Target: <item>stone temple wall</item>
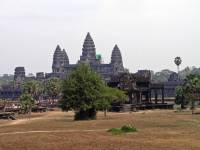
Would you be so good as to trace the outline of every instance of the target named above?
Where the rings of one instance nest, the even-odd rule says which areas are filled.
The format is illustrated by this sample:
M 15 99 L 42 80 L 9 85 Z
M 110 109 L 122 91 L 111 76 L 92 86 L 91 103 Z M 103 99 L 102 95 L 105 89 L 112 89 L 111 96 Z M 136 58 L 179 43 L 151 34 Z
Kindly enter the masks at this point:
M 96 58 L 96 48 L 93 40 L 90 34 L 91 33 L 88 33 L 84 41 L 82 50 L 82 54 L 80 57 L 80 59 L 77 64 L 71 64 L 70 65 L 68 56 L 65 50 L 62 51 L 59 45 L 57 46 L 55 51 L 54 53 L 52 69 L 52 74 L 49 74 L 49 77 L 58 76 L 62 77 L 69 74 L 77 65 L 79 63 L 86 63 L 90 65 L 92 69 L 101 75 L 104 80 L 109 81 L 111 76 L 115 74 L 115 75 L 124 71 L 123 62 L 120 50 L 116 44 L 112 52 L 111 58 L 111 62 L 107 64 L 100 63 L 102 62 Z

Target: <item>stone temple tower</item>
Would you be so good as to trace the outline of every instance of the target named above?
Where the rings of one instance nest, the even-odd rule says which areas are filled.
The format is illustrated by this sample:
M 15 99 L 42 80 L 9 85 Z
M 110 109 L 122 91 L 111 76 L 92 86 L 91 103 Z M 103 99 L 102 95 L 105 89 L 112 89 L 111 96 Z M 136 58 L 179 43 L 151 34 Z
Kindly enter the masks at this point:
M 56 47 L 56 49 L 54 53 L 53 59 L 53 63 L 52 67 L 53 73 L 64 73 L 65 71 L 65 69 L 64 68 L 69 65 L 69 59 L 67 54 L 65 50 L 61 50 L 61 49 L 59 45 Z
M 64 48 L 62 52 L 63 59 L 63 63 L 64 67 L 68 66 L 69 64 L 69 59 L 67 54 Z
M 23 67 L 17 67 L 15 68 L 14 77 L 14 85 L 15 89 L 16 87 L 20 87 L 23 83 L 25 80 L 25 68 Z
M 82 50 L 82 54 L 80 58 L 80 62 L 89 62 L 91 64 L 95 64 L 97 63 L 96 54 L 96 50 L 94 42 L 90 34 L 91 33 L 88 33 L 85 39 Z
M 111 58 L 111 62 L 109 63 L 103 63 L 101 60 L 101 55 L 96 55 L 96 49 L 95 44 L 90 34 L 91 33 L 87 33 L 86 37 L 85 37 L 82 49 L 82 53 L 79 60 L 78 59 L 78 63 L 85 63 L 90 65 L 91 69 L 97 73 L 107 82 L 114 76 L 112 75 L 117 75 L 120 73 L 124 72 L 122 57 L 120 50 L 116 44 L 112 52 Z M 56 77 L 63 78 L 68 75 L 75 69 L 78 64 L 71 64 L 70 65 L 68 56 L 65 50 L 62 50 L 60 46 L 58 45 L 54 53 L 52 69 L 52 73 L 48 74 L 45 75 L 48 77 Z
M 113 69 L 113 73 L 116 74 L 122 72 L 124 72 L 123 61 L 122 60 L 122 56 L 120 50 L 117 45 L 115 45 L 113 51 L 112 50 L 111 60 L 111 64 Z

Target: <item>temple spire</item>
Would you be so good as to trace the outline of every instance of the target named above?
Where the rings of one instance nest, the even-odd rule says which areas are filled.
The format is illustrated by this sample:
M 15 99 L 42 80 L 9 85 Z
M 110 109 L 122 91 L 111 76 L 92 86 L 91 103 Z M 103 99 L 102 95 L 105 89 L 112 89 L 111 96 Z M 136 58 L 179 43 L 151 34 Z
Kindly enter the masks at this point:
M 123 65 L 121 53 L 119 48 L 117 44 L 116 44 L 113 49 L 111 59 L 111 64 L 118 63 L 122 63 Z
M 86 36 L 86 39 L 92 39 L 91 34 L 90 36 L 90 32 L 88 32 Z
M 84 41 L 83 47 L 82 50 L 82 54 L 80 58 L 80 61 L 89 61 L 91 63 L 96 63 L 96 50 L 94 42 L 89 32 L 88 32 Z
M 53 60 L 52 69 L 54 74 L 55 73 L 64 73 L 64 68 L 69 65 L 69 59 L 67 54 L 65 50 L 63 49 L 62 51 L 61 48 L 58 44 L 54 53 Z
M 63 56 L 64 66 L 70 65 L 69 64 L 69 58 L 64 48 L 63 50 Z
M 61 51 L 61 49 L 60 45 L 57 45 L 56 50 L 57 51 Z
M 123 72 L 124 70 L 122 58 L 120 50 L 117 44 L 116 44 L 113 49 L 111 57 L 111 64 L 113 67 L 113 73 L 116 74 L 120 72 Z

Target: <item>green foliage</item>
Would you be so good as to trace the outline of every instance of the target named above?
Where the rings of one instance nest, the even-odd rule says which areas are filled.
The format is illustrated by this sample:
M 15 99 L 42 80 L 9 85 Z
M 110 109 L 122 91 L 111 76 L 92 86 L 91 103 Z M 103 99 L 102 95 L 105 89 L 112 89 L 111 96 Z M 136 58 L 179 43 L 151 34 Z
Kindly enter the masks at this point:
M 46 93 L 52 98 L 55 99 L 58 95 L 59 97 L 59 95 L 61 92 L 62 83 L 60 79 L 56 78 L 52 78 L 50 79 L 46 82 L 45 89 Z
M 135 127 L 129 124 L 130 125 L 126 125 L 122 126 L 121 130 L 125 133 L 134 132 L 138 131 L 137 130 Z
M 182 109 L 186 107 L 184 106 L 188 104 L 188 100 L 186 99 L 185 98 L 184 94 L 184 90 L 182 86 L 178 86 L 177 88 L 176 86 L 176 96 L 175 103 L 179 105 L 181 105 L 181 106 Z
M 81 118 L 86 119 L 94 119 L 96 116 L 96 111 L 100 109 L 106 109 L 110 107 L 111 103 L 115 100 L 125 99 L 126 98 L 125 94 L 121 91 L 120 90 L 107 87 L 98 74 L 91 70 L 91 69 L 88 65 L 84 64 L 79 64 L 75 70 L 63 81 L 62 96 L 62 100 L 60 100 L 60 107 L 61 107 L 63 111 L 67 111 L 71 109 L 75 110 L 76 113 L 75 118 L 76 120 Z
M 101 97 L 96 103 L 98 109 L 102 109 L 105 110 L 111 107 L 111 104 L 114 102 L 124 102 L 128 99 L 127 96 L 124 91 L 122 91 L 116 88 L 112 88 L 107 86 L 104 86 L 102 89 L 101 94 L 102 92 Z
M 93 109 L 96 111 L 96 103 L 101 97 L 102 86 L 104 88 L 104 84 L 99 75 L 92 71 L 88 65 L 84 64 L 79 64 L 75 69 L 70 75 L 66 77 L 66 78 L 63 82 L 62 100 L 60 102 L 61 109 L 65 111 L 71 109 L 75 110 L 77 112 Z
M 122 134 L 123 133 L 121 129 L 122 128 L 112 128 L 107 131 L 109 132 L 116 135 L 118 134 Z
M 39 95 L 43 93 L 44 89 L 44 87 L 42 83 L 38 81 L 33 80 L 31 81 L 25 82 L 23 86 L 24 95 L 25 94 L 29 94 L 34 98 L 38 97 Z
M 137 132 L 137 129 L 132 125 L 125 125 L 120 128 L 113 128 L 107 131 L 113 134 L 119 134 L 128 133 Z
M 191 74 L 189 75 L 188 75 L 184 81 L 184 85 L 183 83 L 182 87 L 179 87 L 176 92 L 177 92 L 177 95 L 181 95 L 182 94 L 185 99 L 189 101 L 191 105 L 192 113 L 193 113 L 195 106 L 195 101 L 198 100 L 199 100 L 200 94 L 200 74 Z
M 31 95 L 29 94 L 24 94 L 22 95 L 21 95 L 20 99 L 20 103 L 21 107 L 24 111 L 26 113 L 31 112 L 32 107 L 34 106 L 35 102 Z

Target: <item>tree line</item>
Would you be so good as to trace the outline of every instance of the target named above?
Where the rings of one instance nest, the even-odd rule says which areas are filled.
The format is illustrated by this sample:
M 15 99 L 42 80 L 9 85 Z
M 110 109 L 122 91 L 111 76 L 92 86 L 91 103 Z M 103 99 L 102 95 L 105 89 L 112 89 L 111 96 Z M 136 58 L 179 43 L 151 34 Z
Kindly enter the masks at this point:
M 120 90 L 116 88 L 112 88 L 107 85 L 98 74 L 91 69 L 89 65 L 85 64 L 79 64 L 74 70 L 71 74 L 65 77 L 65 79 L 61 80 L 57 78 L 52 78 L 44 82 L 34 81 L 30 81 L 26 82 L 23 86 L 23 93 L 20 98 L 20 102 L 22 107 L 27 113 L 31 113 L 31 109 L 35 104 L 35 100 L 40 98 L 40 96 L 45 94 L 49 97 L 53 99 L 59 99 L 59 106 L 63 111 L 67 111 L 72 110 L 75 112 L 75 120 L 90 119 L 95 119 L 97 111 L 103 110 L 105 117 L 107 111 L 111 106 L 113 102 L 122 102 L 128 100 L 125 92 Z
M 186 108 L 189 104 L 192 111 L 192 115 L 194 113 L 195 105 L 196 102 L 199 102 L 200 98 L 200 75 L 199 73 L 195 73 L 187 76 L 186 77 L 184 80 L 183 84 L 177 87 L 176 90 L 176 104 L 180 104 L 182 109 L 184 109 Z

